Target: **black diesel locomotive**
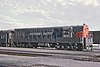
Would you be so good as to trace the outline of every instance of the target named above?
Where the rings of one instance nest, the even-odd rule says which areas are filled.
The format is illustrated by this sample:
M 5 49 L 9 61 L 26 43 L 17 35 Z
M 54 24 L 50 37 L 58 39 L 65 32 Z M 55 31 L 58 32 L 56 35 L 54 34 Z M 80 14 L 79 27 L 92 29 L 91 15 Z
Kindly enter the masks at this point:
M 91 48 L 92 46 L 93 41 L 92 34 L 90 34 L 89 29 L 87 25 L 84 24 L 80 26 L 68 26 L 58 27 L 54 27 L 38 28 L 28 28 L 18 29 L 14 29 L 13 33 L 12 31 L 7 31 L 6 33 L 2 33 L 6 31 L 1 31 L 0 34 L 0 46 L 5 46 L 3 45 L 7 46 L 20 47 L 33 47 L 31 48 L 36 47 L 34 48 L 41 47 L 50 47 L 60 49 L 76 50 L 81 50 Z

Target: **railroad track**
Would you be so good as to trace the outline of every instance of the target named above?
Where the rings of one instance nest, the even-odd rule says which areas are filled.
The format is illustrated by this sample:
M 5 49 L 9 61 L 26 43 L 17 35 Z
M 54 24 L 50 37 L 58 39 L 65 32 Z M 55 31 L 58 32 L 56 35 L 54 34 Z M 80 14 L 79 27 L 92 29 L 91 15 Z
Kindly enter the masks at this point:
M 53 50 L 49 49 L 51 50 L 47 49 L 30 49 L 16 48 L 0 48 L 0 54 L 16 55 L 21 56 L 29 56 L 38 57 L 39 56 L 44 57 L 48 57 L 57 58 L 68 59 L 81 60 L 81 59 L 84 60 L 95 61 L 93 60 L 98 61 L 100 61 L 100 60 L 97 59 L 100 59 L 100 52 L 99 54 L 100 51 L 96 51 L 98 50 L 94 51 L 83 52 L 81 51 L 74 51 L 60 50 Z
M 61 50 L 47 49 L 38 49 L 24 48 L 12 48 L 6 47 L 2 47 L 1 46 L 0 51 L 4 51 L 5 53 L 5 51 L 14 52 L 27 53 L 40 53 L 53 54 L 57 54 L 70 55 L 86 55 L 84 56 L 88 55 L 86 56 L 93 54 L 99 54 L 100 52 L 100 50 L 86 51 L 71 51 L 65 50 Z
M 51 54 L 55 54 L 59 55 L 57 54 L 62 55 L 74 55 L 78 56 L 76 55 L 81 56 L 81 55 L 84 56 L 89 56 L 93 53 L 89 52 L 85 52 L 79 51 L 74 51 L 60 50 L 48 50 L 50 51 L 43 49 L 43 51 L 40 49 L 37 50 L 39 51 L 35 50 L 36 51 L 32 50 L 27 50 L 15 49 L 17 48 L 13 49 L 7 49 L 3 48 L 5 49 L 0 49 L 0 52 L 13 52 L 20 53 L 24 53 L 35 54 L 33 53 L 38 54 L 48 54 L 53 55 Z M 59 51 L 59 52 L 58 53 L 58 51 Z M 94 53 L 95 53 L 95 52 L 94 51 Z

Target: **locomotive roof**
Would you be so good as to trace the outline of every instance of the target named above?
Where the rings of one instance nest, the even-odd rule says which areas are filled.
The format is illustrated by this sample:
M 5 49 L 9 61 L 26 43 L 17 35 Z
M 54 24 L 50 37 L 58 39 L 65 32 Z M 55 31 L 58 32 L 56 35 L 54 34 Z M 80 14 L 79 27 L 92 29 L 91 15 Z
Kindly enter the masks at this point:
M 17 28 L 13 30 L 25 29 L 40 29 L 51 28 L 58 28 L 69 27 L 82 27 L 84 25 L 78 25 L 76 26 L 61 26 L 49 27 L 51 26 L 47 27 L 40 27 L 28 28 Z
M 0 30 L 0 32 L 15 32 L 12 30 Z

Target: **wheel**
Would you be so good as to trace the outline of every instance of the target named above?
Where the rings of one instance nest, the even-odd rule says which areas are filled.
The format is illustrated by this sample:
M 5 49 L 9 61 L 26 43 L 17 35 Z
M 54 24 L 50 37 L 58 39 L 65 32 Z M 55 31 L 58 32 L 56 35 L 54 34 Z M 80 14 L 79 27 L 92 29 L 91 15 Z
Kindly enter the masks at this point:
M 64 45 L 61 45 L 61 48 L 62 50 L 65 49 Z
M 57 49 L 60 49 L 60 45 L 55 45 L 56 50 Z
M 82 44 L 77 44 L 76 47 L 77 52 L 78 51 L 82 51 L 83 49 Z
M 70 51 L 71 47 L 69 45 L 66 47 L 68 51 L 69 49 Z

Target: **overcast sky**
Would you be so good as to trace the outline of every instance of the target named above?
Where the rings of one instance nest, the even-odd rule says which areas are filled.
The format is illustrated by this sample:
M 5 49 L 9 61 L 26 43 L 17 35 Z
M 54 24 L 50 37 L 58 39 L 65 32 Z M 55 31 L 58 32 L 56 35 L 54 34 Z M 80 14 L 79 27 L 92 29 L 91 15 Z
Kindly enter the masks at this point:
M 90 28 L 90 30 L 100 30 L 100 0 L 0 0 L 0 29 L 6 29 L 23 28 L 27 27 L 30 28 L 38 27 L 51 26 L 61 26 L 65 25 L 63 26 L 72 25 L 82 25 L 84 23 L 88 24 Z

